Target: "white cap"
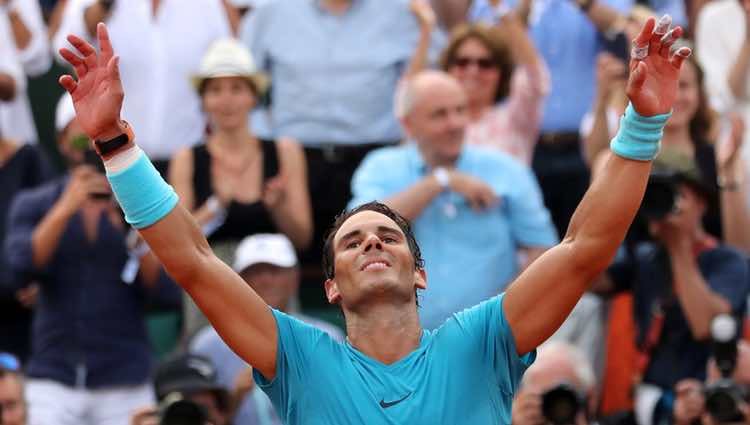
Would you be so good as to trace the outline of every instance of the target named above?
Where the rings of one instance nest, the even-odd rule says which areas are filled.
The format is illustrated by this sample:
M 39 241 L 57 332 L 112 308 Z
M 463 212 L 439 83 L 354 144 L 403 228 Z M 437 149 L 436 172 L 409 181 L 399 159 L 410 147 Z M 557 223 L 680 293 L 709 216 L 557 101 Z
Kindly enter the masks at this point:
M 65 92 L 59 100 L 57 104 L 55 118 L 55 128 L 58 133 L 62 131 L 75 119 L 76 115 L 72 99 L 69 93 Z
M 257 234 L 246 237 L 242 240 L 235 251 L 235 258 L 233 266 L 234 270 L 239 273 L 251 266 L 257 264 L 264 263 L 286 268 L 295 266 L 297 263 L 297 259 L 294 248 L 292 244 L 287 237 L 281 234 Z
M 201 62 L 198 73 L 192 76 L 192 82 L 196 89 L 200 88 L 203 81 L 210 78 L 229 77 L 242 77 L 248 79 L 255 87 L 260 95 L 264 93 L 268 86 L 268 78 L 264 73 L 259 71 L 249 50 L 241 43 L 237 39 L 227 38 L 215 41 L 208 49 Z

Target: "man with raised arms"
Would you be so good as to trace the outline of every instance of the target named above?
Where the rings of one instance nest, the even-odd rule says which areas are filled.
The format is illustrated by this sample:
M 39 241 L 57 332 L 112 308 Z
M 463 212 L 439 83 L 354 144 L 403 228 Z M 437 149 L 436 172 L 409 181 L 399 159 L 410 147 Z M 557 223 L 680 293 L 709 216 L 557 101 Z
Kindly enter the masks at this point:
M 254 368 L 255 379 L 271 399 L 286 424 L 484 424 L 509 423 L 512 398 L 524 370 L 534 361 L 535 348 L 558 328 L 594 278 L 607 267 L 639 207 L 664 124 L 674 103 L 680 66 L 691 51 L 685 47 L 671 53 L 671 45 L 683 33 L 680 27 L 670 30 L 669 16 L 657 22 L 651 18 L 634 41 L 627 92 L 631 103 L 611 144 L 613 153 L 580 204 L 561 243 L 547 251 L 518 277 L 506 292 L 451 317 L 435 331 L 424 331 L 418 320 L 416 290 L 427 290 L 429 279 L 407 221 L 380 203 L 370 203 L 342 215 L 334 224 L 324 252 L 327 300 L 340 306 L 346 319 L 347 341 L 339 344 L 326 334 L 268 307 L 234 271 L 214 256 L 190 213 L 178 205 L 176 196 L 134 142 L 133 130 L 119 118 L 123 95 L 117 62 L 104 25 L 97 26 L 100 52 L 76 36 L 67 37 L 79 53 L 63 49 L 60 54 L 74 67 L 79 80 L 64 75 L 59 81 L 73 97 L 79 121 L 105 162 L 110 183 L 129 223 L 137 228 L 175 280 L 190 294 L 225 341 Z

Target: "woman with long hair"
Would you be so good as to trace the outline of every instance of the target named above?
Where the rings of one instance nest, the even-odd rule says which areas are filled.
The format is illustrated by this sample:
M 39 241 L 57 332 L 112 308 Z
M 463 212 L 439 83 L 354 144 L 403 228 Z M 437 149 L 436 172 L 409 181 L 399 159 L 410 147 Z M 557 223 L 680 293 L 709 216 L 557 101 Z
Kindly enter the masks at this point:
M 238 241 L 248 235 L 258 233 L 284 233 L 299 250 L 309 245 L 312 233 L 311 211 L 306 179 L 306 168 L 302 149 L 295 141 L 288 139 L 262 140 L 253 135 L 249 127 L 248 116 L 267 86 L 266 75 L 256 72 L 251 55 L 239 42 L 227 39 L 216 42 L 208 51 L 203 61 L 200 74 L 194 78 L 194 83 L 201 97 L 202 105 L 210 124 L 210 134 L 204 142 L 178 152 L 170 165 L 169 177 L 184 206 L 191 210 L 208 235 L 209 242 Z

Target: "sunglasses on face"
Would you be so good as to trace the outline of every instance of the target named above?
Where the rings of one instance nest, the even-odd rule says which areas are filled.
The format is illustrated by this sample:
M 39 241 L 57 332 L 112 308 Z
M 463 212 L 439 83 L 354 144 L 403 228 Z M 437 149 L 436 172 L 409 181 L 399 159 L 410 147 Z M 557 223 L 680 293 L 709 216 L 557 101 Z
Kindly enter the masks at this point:
M 496 67 L 496 62 L 489 58 L 478 58 L 462 57 L 458 57 L 453 60 L 452 65 L 461 68 L 466 68 L 473 64 L 475 64 L 479 69 L 485 70 L 492 69 Z

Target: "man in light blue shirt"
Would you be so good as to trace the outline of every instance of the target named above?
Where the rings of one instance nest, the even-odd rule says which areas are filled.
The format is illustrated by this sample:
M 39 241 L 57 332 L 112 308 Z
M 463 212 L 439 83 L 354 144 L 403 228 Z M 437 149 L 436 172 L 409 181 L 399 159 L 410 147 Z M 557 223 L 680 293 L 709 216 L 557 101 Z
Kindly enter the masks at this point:
M 303 263 L 318 262 L 324 233 L 337 213 L 343 209 L 350 197 L 349 186 L 353 172 L 366 153 L 375 148 L 396 143 L 401 139 L 401 132 L 393 114 L 393 98 L 396 87 L 412 55 L 422 29 L 410 10 L 408 0 L 283 0 L 263 3 L 250 13 L 242 26 L 240 38 L 250 49 L 260 68 L 271 76 L 270 106 L 254 114 L 252 127 L 261 136 L 270 138 L 291 137 L 304 144 L 307 163 L 309 189 L 313 206 L 314 235 L 311 250 L 302 257 Z M 436 37 L 431 44 L 436 53 L 442 43 Z
M 463 144 L 463 138 L 468 119 L 464 109 L 445 125 L 438 128 L 431 125 L 434 115 L 442 113 L 445 103 L 440 99 L 453 97 L 464 100 L 462 90 L 451 77 L 439 72 L 426 72 L 414 78 L 406 87 L 404 115 L 401 120 L 414 143 L 372 151 L 365 159 L 353 176 L 351 208 L 375 200 L 381 200 L 409 219 L 430 273 L 430 290 L 423 295 L 420 319 L 426 329 L 435 329 L 451 315 L 500 293 L 519 271 L 518 251 L 531 261 L 557 242 L 557 236 L 534 176 L 528 169 L 504 153 Z M 440 185 L 437 190 L 425 190 L 425 183 L 436 179 Z M 466 108 L 463 100 L 456 103 L 457 108 Z
M 101 53 L 78 37 L 68 37 L 81 56 L 65 49 L 60 53 L 75 67 L 79 80 L 65 74 L 59 81 L 73 97 L 81 126 L 94 142 L 107 170 L 108 179 L 125 216 L 158 256 L 171 276 L 188 292 L 229 346 L 252 366 L 256 381 L 267 393 L 286 424 L 451 425 L 458 423 L 487 424 L 510 423 L 509 406 L 523 371 L 534 360 L 534 350 L 558 328 L 593 280 L 606 269 L 639 208 L 659 141 L 676 96 L 679 69 L 691 50 L 683 47 L 670 55 L 671 40 L 655 31 L 655 21 L 650 19 L 637 37 L 627 90 L 631 103 L 612 142 L 612 153 L 578 208 L 563 242 L 546 251 L 516 279 L 506 292 L 449 318 L 437 331 L 424 331 L 418 316 L 417 291 L 428 289 L 428 275 L 419 247 L 406 219 L 383 203 L 370 203 L 338 216 L 324 244 L 325 293 L 329 302 L 340 306 L 346 321 L 347 338 L 344 343 L 335 342 L 329 335 L 273 309 L 230 268 L 213 254 L 194 219 L 136 144 L 133 129 L 120 120 L 123 92 L 116 59 L 103 24 L 97 26 Z M 464 99 L 453 92 L 432 100 L 442 105 L 420 131 L 447 134 L 438 138 L 440 155 L 458 155 L 461 145 L 455 137 L 465 112 Z M 479 209 L 490 204 L 494 195 L 480 185 L 469 185 L 468 200 Z M 424 202 L 424 191 L 443 191 L 437 175 L 409 194 L 414 203 Z M 678 39 L 682 32 L 678 27 L 673 35 Z M 458 85 L 445 77 L 442 83 Z

